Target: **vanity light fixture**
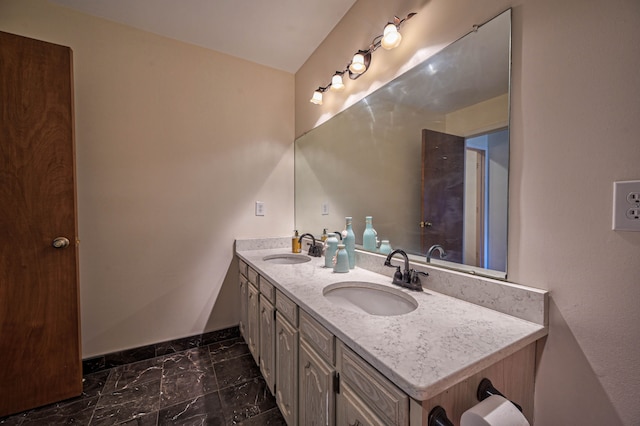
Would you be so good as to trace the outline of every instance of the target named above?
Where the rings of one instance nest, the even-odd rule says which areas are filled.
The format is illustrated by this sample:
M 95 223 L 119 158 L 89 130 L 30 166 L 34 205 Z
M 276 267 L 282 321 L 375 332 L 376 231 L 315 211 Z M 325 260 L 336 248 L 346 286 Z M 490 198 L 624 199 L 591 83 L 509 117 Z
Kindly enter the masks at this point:
M 343 76 L 344 72 L 336 71 L 336 72 L 332 78 L 331 84 L 330 86 L 331 90 L 336 91 L 342 91 L 344 88 L 344 84 L 342 78 L 342 74 Z
M 398 32 L 398 28 L 396 23 L 388 23 L 386 27 L 384 28 L 383 37 L 381 40 L 381 45 L 384 49 L 389 50 L 394 49 L 392 48 L 398 47 L 402 39 L 402 35 Z
M 380 47 L 389 50 L 399 46 L 402 39 L 399 29 L 403 23 L 415 15 L 417 13 L 409 13 L 406 18 L 402 19 L 395 16 L 392 22 L 389 22 L 385 27 L 382 35 L 375 36 L 367 50 L 358 50 L 349 63 L 343 71 L 336 71 L 332 78 L 330 83 L 325 87 L 319 87 L 314 93 L 309 102 L 318 105 L 322 105 L 323 101 L 323 93 L 329 89 L 336 91 L 344 90 L 343 75 L 347 73 L 350 79 L 355 80 L 368 70 L 371 62 L 372 53 Z
M 371 57 L 371 52 L 367 51 L 359 50 L 354 56 L 348 68 L 350 73 L 351 74 L 356 75 L 363 74 L 367 70 L 370 63 Z
M 314 92 L 312 97 L 310 100 L 311 103 L 318 105 L 322 105 L 323 103 L 323 93 L 328 89 L 325 87 L 320 87 L 315 91 Z

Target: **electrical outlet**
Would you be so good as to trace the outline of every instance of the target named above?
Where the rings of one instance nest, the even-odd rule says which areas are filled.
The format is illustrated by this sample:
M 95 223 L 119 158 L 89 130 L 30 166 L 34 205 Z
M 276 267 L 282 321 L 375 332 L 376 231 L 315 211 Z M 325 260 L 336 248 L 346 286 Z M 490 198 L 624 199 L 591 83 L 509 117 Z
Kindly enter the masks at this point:
M 265 216 L 265 209 L 264 202 L 258 201 L 256 201 L 255 206 L 255 215 L 258 216 Z
M 640 221 L 640 207 L 636 207 L 638 208 L 631 208 L 627 210 L 626 215 L 629 220 L 636 221 Z
M 613 219 L 612 230 L 623 231 L 640 231 L 640 180 L 634 181 L 626 181 L 614 182 Z
M 627 196 L 627 201 L 632 204 L 636 204 L 640 205 L 640 192 L 629 192 Z
M 328 215 L 329 213 L 329 208 L 328 203 L 324 202 L 323 202 L 321 206 L 321 214 L 324 215 Z

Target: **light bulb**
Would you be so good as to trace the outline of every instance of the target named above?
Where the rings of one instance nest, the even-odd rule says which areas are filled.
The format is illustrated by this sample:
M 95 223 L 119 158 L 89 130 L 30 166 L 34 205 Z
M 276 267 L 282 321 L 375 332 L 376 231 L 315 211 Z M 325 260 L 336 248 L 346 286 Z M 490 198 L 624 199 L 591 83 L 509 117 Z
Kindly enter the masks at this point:
M 359 53 L 358 53 L 356 54 L 355 54 L 350 65 L 349 64 L 349 69 L 352 73 L 356 74 L 360 74 L 366 71 L 365 59 L 364 58 L 363 54 Z
M 338 73 L 336 73 L 332 78 L 331 85 L 331 89 L 335 91 L 340 91 L 344 89 L 344 83 L 343 85 L 342 75 Z
M 396 25 L 392 23 L 390 23 L 384 28 L 383 37 L 381 41 L 381 46 L 385 49 L 389 50 L 397 47 L 400 43 L 402 39 L 401 35 L 398 31 Z
M 323 103 L 323 94 L 319 90 L 315 90 L 312 97 L 310 100 L 311 103 L 318 105 L 322 105 Z

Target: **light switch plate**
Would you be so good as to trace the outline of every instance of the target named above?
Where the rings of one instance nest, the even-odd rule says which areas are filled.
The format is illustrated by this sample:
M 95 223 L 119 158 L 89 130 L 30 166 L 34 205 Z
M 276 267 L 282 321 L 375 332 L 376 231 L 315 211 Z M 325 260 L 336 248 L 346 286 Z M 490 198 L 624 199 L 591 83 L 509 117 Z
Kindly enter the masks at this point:
M 624 181 L 614 182 L 613 201 L 613 230 L 620 231 L 640 231 L 640 179 L 633 181 Z
M 265 214 L 265 209 L 264 202 L 258 201 L 256 201 L 255 206 L 255 215 L 258 216 L 264 216 Z
M 321 206 L 321 214 L 324 215 L 328 215 L 329 213 L 329 206 L 327 202 L 323 202 Z

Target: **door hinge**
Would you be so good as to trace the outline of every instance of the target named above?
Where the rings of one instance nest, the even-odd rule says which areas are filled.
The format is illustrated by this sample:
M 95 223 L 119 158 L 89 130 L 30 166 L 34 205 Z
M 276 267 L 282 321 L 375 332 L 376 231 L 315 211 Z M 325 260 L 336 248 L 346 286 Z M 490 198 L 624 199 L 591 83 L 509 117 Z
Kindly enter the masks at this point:
M 338 372 L 334 372 L 333 381 L 333 387 L 334 393 L 339 394 L 340 392 L 340 375 Z

